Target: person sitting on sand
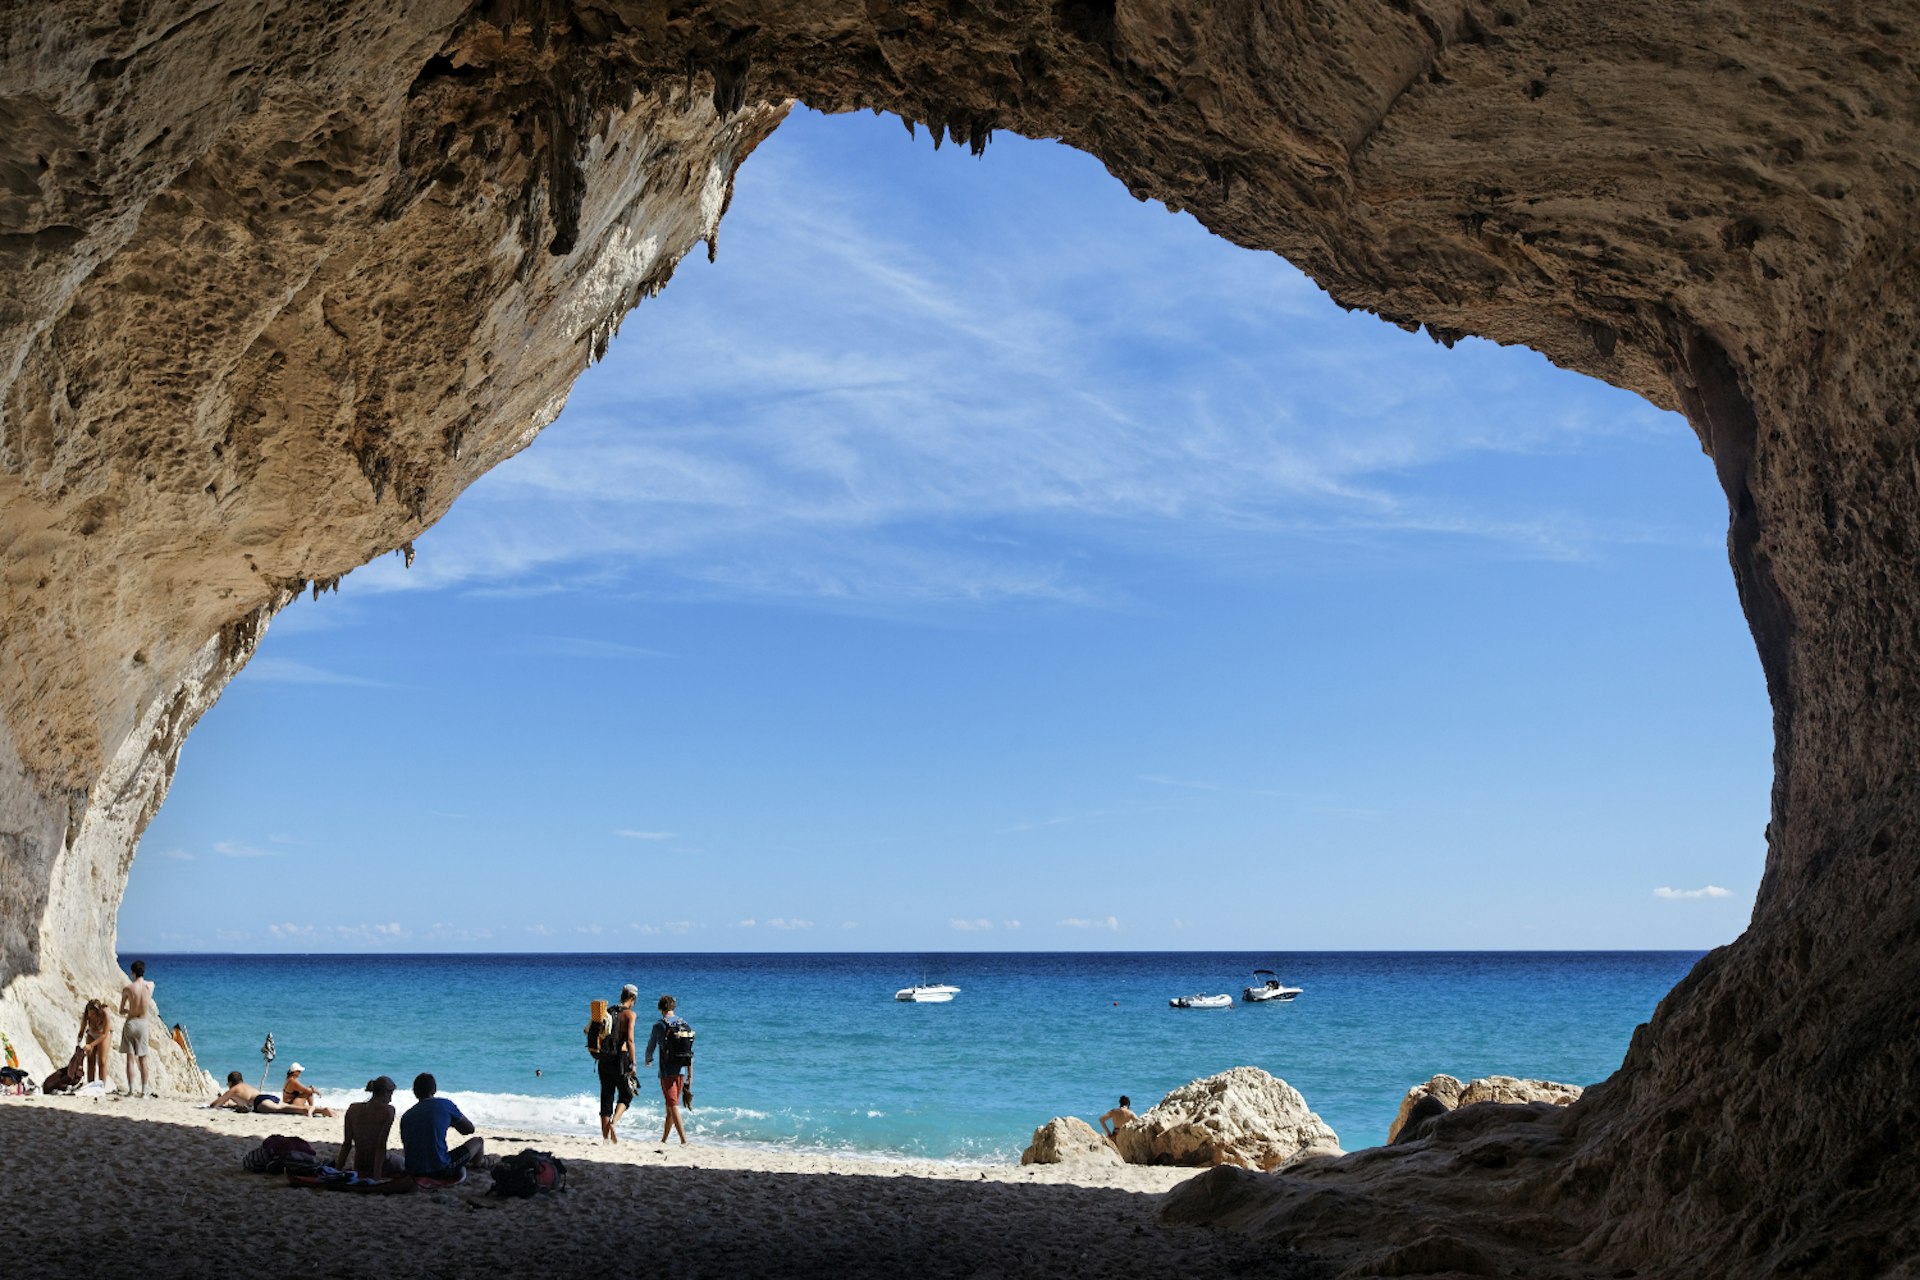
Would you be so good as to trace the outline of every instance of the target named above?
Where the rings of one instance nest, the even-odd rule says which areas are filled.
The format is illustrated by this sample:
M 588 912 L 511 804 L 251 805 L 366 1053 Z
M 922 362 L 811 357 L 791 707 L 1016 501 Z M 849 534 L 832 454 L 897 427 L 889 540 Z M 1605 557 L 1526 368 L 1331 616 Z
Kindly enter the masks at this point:
M 286 1114 L 309 1115 L 331 1118 L 335 1113 L 327 1108 L 315 1108 L 309 1103 L 303 1102 L 288 1104 L 276 1095 L 262 1093 L 251 1085 L 246 1084 L 241 1071 L 231 1071 L 227 1077 L 228 1089 L 207 1106 L 210 1110 L 217 1108 L 262 1114 Z
M 405 1170 L 408 1175 L 441 1178 L 451 1177 L 483 1153 L 483 1140 L 475 1135 L 475 1127 L 450 1100 L 437 1096 L 437 1081 L 431 1073 L 420 1073 L 413 1082 L 413 1092 L 418 1101 L 402 1115 L 399 1122 L 405 1158 Z M 448 1128 L 468 1136 L 467 1141 L 451 1151 L 445 1145 Z
M 288 1068 L 281 1095 L 288 1104 L 296 1104 L 304 1102 L 315 1106 L 320 1093 L 299 1079 L 304 1070 L 302 1065 L 296 1062 Z
M 338 1168 L 351 1168 L 359 1175 L 372 1177 L 397 1176 L 405 1172 L 405 1163 L 400 1153 L 388 1151 L 388 1144 L 397 1113 L 391 1100 L 397 1084 L 389 1077 L 381 1075 L 367 1082 L 368 1100 L 349 1105 L 345 1112 L 343 1140 L 335 1163 Z
M 1110 1142 L 1114 1141 L 1117 1131 L 1138 1118 L 1130 1109 L 1130 1098 L 1126 1095 L 1120 1095 L 1117 1106 L 1102 1115 L 1099 1119 L 1103 1131 Z

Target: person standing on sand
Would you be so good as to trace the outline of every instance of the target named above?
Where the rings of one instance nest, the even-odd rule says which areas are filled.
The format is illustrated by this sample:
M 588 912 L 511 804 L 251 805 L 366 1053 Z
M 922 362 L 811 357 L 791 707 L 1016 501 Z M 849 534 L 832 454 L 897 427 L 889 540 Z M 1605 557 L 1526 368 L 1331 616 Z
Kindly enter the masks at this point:
M 600 1121 L 603 1141 L 617 1143 L 617 1123 L 632 1102 L 636 1092 L 635 1037 L 637 1018 L 634 1008 L 639 991 L 634 984 L 626 984 L 621 989 L 619 1001 L 613 1013 L 612 1029 L 601 1049 L 597 1064 L 600 1087 Z
M 335 1163 L 338 1168 L 352 1168 L 358 1175 L 374 1177 L 397 1176 L 404 1173 L 405 1163 L 400 1154 L 388 1151 L 388 1144 L 397 1113 L 391 1100 L 397 1086 L 389 1076 L 381 1075 L 367 1082 L 366 1088 L 371 1096 L 368 1100 L 349 1105 L 345 1113 L 343 1140 Z
M 670 1065 L 669 1057 L 664 1051 L 670 1026 L 681 1021 L 676 1012 L 676 1002 L 673 996 L 664 993 L 656 1004 L 662 1017 L 653 1026 L 645 1052 L 644 1063 L 652 1064 L 656 1050 L 662 1050 L 659 1068 L 659 1082 L 665 1105 L 665 1122 L 660 1143 L 666 1143 L 670 1135 L 677 1131 L 682 1145 L 687 1142 L 679 1111 L 684 1078 L 678 1065 Z
M 121 1047 L 126 1059 L 127 1094 L 147 1095 L 150 1091 L 148 1060 L 148 1018 L 155 984 L 144 978 L 145 970 L 144 960 L 135 960 L 131 966 L 131 979 L 122 991 L 119 1011 L 125 1020 L 122 1027 Z M 136 1091 L 133 1086 L 134 1064 L 137 1058 L 139 1065 L 140 1088 Z
M 451 1178 L 484 1152 L 483 1140 L 475 1135 L 475 1127 L 450 1100 L 437 1096 L 437 1081 L 431 1073 L 419 1073 L 413 1083 L 413 1092 L 418 1101 L 400 1119 L 406 1174 L 418 1177 Z M 451 1151 L 444 1145 L 448 1128 L 467 1136 L 467 1141 Z
M 84 1010 L 79 1038 L 79 1046 L 85 1056 L 87 1083 L 97 1080 L 105 1084 L 109 1082 L 108 1066 L 111 1036 L 111 1022 L 105 1002 L 97 998 L 89 1000 Z
M 1102 1129 L 1110 1143 L 1114 1143 L 1117 1131 L 1138 1118 L 1130 1109 L 1130 1098 L 1126 1095 L 1120 1095 L 1117 1106 L 1105 1113 L 1099 1118 Z

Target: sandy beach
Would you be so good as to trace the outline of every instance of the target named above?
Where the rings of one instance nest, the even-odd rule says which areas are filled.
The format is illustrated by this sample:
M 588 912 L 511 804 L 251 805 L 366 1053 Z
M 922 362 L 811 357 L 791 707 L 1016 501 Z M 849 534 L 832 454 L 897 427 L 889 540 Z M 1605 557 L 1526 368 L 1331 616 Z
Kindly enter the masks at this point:
M 1195 1171 L 1143 1167 L 991 1166 L 856 1159 L 766 1150 L 627 1141 L 611 1147 L 589 1140 L 482 1128 L 490 1153 L 548 1149 L 568 1166 L 568 1190 L 527 1200 L 495 1200 L 484 1172 L 453 1189 L 391 1197 L 294 1188 L 282 1177 L 243 1172 L 240 1157 L 272 1132 L 301 1135 L 329 1158 L 340 1138 L 340 1120 L 215 1112 L 178 1099 L 9 1097 L 0 1102 L 0 1158 L 9 1204 L 0 1252 L 9 1275 L 207 1277 L 274 1275 L 456 1277 L 496 1274 L 583 1275 L 628 1271 L 679 1276 L 1308 1276 L 1310 1268 L 1234 1234 L 1161 1225 L 1154 1215 L 1159 1195 Z

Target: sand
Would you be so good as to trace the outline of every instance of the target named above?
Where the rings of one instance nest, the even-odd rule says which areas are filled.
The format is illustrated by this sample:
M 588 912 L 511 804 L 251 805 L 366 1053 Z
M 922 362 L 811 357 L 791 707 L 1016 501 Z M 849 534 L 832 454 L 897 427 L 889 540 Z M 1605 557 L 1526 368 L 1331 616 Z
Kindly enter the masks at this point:
M 282 1275 L 420 1277 L 605 1275 L 990 1277 L 1005 1276 L 1304 1277 L 1315 1273 L 1304 1261 L 1233 1233 L 1163 1225 L 1154 1218 L 1159 1195 L 1196 1171 L 1126 1166 L 970 1166 L 928 1161 L 870 1160 L 718 1146 L 595 1141 L 482 1128 L 490 1153 L 545 1149 L 567 1163 L 567 1191 L 526 1200 L 495 1200 L 484 1172 L 455 1189 L 382 1197 L 304 1189 L 241 1169 L 241 1157 L 272 1132 L 300 1135 L 330 1159 L 340 1136 L 340 1120 L 216 1112 L 176 1098 L 6 1098 L 0 1101 L 0 1186 L 5 1186 L 0 1271 L 10 1276 L 277 1277 Z

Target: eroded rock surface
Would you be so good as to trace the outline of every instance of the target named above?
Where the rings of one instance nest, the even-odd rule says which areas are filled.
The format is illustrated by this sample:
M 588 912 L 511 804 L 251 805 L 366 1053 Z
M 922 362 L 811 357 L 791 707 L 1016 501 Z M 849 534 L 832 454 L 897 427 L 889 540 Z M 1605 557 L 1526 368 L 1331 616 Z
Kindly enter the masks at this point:
M 1748 934 L 1707 957 L 1636 1036 L 1620 1072 L 1568 1108 L 1468 1108 L 1439 1117 L 1425 1142 L 1232 1183 L 1236 1220 L 1360 1266 L 1498 1257 L 1531 1276 L 1566 1267 L 1656 1275 L 1873 1275 L 1920 1264 L 1920 1180 L 1904 1157 L 1920 1138 L 1920 782 L 1920 422 L 1920 259 L 1920 22 L 1909 3 L 1773 6 L 1510 0 L 1143 0 L 590 2 L 411 0 L 314 5 L 53 2 L 0 13 L 0 670 L 0 1023 L 28 1053 L 62 1046 L 82 994 L 114 989 L 112 922 L 136 835 L 163 795 L 183 738 L 284 600 L 410 542 L 475 477 L 531 440 L 623 313 L 717 225 L 734 168 L 795 96 L 822 108 L 891 110 L 955 145 L 986 146 L 995 128 L 1061 138 L 1096 155 L 1134 193 L 1188 209 L 1220 235 L 1289 256 L 1341 301 L 1450 342 L 1466 332 L 1519 343 L 1688 415 L 1729 501 L 1729 556 L 1775 709 L 1776 777 L 1765 874 Z M 1384 1223 L 1408 1254 L 1376 1258 Z
M 1505 1076 L 1479 1077 L 1464 1085 L 1455 1077 L 1442 1074 L 1410 1088 L 1389 1128 L 1387 1142 L 1413 1141 L 1424 1135 L 1432 1119 L 1448 1111 L 1482 1102 L 1517 1104 L 1540 1102 L 1561 1106 L 1568 1105 L 1579 1098 L 1583 1091 L 1580 1086 Z
M 1310 1109 L 1301 1094 L 1285 1082 L 1256 1067 L 1243 1066 L 1181 1086 L 1115 1134 L 1120 1153 L 1127 1163 L 1203 1167 L 1225 1164 L 1265 1171 L 1280 1169 L 1310 1157 L 1342 1154 L 1336 1134 Z
M 1078 1117 L 1057 1117 L 1035 1129 L 1031 1142 L 1021 1156 L 1021 1165 L 1084 1162 L 1111 1164 L 1124 1163 L 1117 1149 L 1097 1130 Z

